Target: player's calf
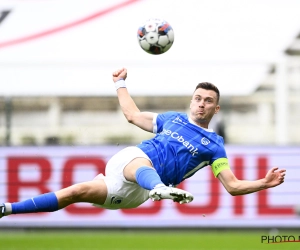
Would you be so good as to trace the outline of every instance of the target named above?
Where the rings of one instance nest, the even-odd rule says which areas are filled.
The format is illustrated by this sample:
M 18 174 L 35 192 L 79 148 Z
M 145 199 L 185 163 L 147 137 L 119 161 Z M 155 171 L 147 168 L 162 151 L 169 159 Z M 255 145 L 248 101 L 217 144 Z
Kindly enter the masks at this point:
M 26 213 L 47 212 L 53 212 L 58 210 L 58 203 L 56 195 L 53 193 L 47 193 L 20 202 L 8 203 L 4 203 L 0 205 L 0 218 L 11 214 L 22 214 Z

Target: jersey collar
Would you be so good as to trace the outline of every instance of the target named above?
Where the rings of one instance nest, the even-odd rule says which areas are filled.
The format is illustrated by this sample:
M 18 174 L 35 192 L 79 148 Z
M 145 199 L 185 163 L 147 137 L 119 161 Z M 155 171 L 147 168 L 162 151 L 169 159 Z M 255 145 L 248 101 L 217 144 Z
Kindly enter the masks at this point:
M 214 132 L 213 129 L 207 129 L 202 127 L 198 125 L 197 125 L 189 116 L 188 119 L 190 123 L 199 127 L 203 129 L 208 132 Z

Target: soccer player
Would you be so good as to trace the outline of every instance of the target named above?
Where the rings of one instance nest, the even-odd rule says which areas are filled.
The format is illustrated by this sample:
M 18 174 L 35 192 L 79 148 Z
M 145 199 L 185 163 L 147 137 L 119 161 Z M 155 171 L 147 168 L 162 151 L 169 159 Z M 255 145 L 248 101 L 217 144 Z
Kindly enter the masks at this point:
M 0 205 L 0 217 L 15 214 L 41 212 L 51 212 L 56 211 L 76 202 L 85 202 L 94 204 L 103 208 L 111 209 L 136 208 L 150 198 L 155 201 L 163 199 L 169 199 L 181 203 L 190 203 L 193 199 L 193 194 L 175 187 L 182 181 L 192 176 L 199 170 L 205 167 L 210 166 L 216 178 L 218 178 L 228 192 L 232 195 L 243 195 L 274 187 L 284 182 L 285 173 L 284 169 L 273 168 L 268 171 L 265 178 L 253 181 L 238 180 L 230 169 L 224 146 L 223 138 L 208 129 L 209 122 L 220 109 L 219 102 L 220 94 L 218 88 L 210 83 L 204 82 L 197 85 L 192 97 L 189 114 L 181 113 L 172 111 L 160 114 L 149 112 L 141 112 L 137 107 L 126 88 L 125 80 L 127 76 L 127 70 L 124 68 L 113 72 L 113 78 L 121 108 L 127 120 L 131 123 L 146 131 L 156 134 L 153 138 L 145 141 L 138 145 L 125 148 L 116 154 L 108 161 L 104 175 L 100 174 L 90 181 L 76 184 L 55 192 L 43 194 L 24 201 L 11 203 L 4 203 Z

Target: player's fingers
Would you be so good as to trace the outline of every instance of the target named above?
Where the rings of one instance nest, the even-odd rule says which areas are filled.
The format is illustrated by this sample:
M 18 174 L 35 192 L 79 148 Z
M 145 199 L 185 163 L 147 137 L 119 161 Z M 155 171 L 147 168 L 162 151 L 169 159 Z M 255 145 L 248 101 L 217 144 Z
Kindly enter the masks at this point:
M 121 75 L 125 77 L 127 76 L 127 70 L 124 68 L 123 67 L 120 71 L 120 75 Z
M 117 76 L 124 70 L 122 69 L 118 70 L 113 72 L 113 76 Z
M 285 175 L 279 175 L 278 180 L 279 178 L 279 181 L 283 182 L 285 178 Z

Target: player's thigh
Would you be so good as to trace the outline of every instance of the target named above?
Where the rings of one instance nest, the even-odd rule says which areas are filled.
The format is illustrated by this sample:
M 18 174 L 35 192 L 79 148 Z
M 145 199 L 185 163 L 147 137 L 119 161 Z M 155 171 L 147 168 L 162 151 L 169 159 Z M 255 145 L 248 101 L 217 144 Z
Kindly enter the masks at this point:
M 56 195 L 61 206 L 65 206 L 73 203 L 80 202 L 84 202 L 102 204 L 105 202 L 107 195 L 107 188 L 106 184 L 103 179 L 98 179 L 90 181 L 76 184 L 73 185 L 56 192 Z
M 81 193 L 80 192 L 80 197 L 84 202 L 88 202 L 93 203 L 103 204 L 106 199 L 107 195 L 107 186 L 104 180 L 98 179 L 99 180 L 94 180 L 86 182 L 79 184 L 81 188 L 80 187 L 80 191 L 81 189 L 85 190 Z
M 152 165 L 151 161 L 147 155 L 139 148 L 134 146 L 132 146 L 123 149 L 113 156 L 108 162 L 106 168 L 106 176 L 114 176 L 122 179 L 125 181 L 136 182 L 135 174 L 137 169 L 142 166 L 147 166 L 152 167 Z
M 136 172 L 140 167 L 145 166 L 153 168 L 152 164 L 151 164 L 150 160 L 149 160 L 145 158 L 139 157 L 134 159 L 125 166 L 123 172 L 124 176 L 127 181 L 136 182 Z

